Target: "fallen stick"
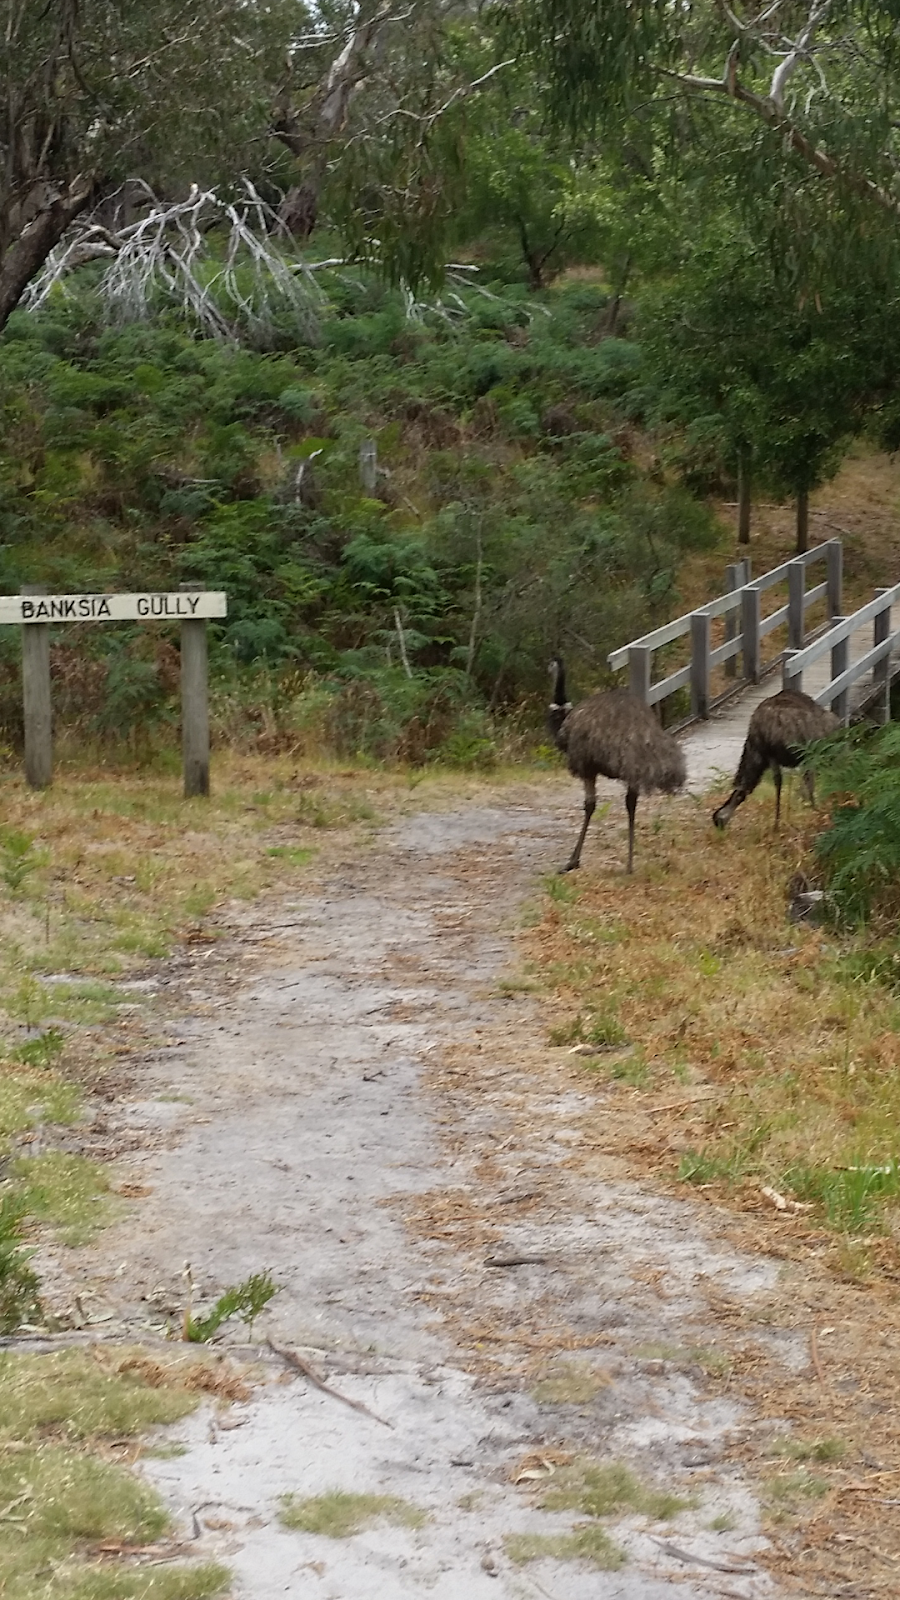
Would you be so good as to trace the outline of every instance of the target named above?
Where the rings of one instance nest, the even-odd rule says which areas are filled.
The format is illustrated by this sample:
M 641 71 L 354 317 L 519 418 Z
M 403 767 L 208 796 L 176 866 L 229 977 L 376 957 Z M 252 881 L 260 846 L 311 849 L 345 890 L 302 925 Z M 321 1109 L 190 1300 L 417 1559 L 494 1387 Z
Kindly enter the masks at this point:
M 393 1430 L 394 1424 L 375 1413 L 363 1403 L 345 1395 L 331 1386 L 317 1375 L 313 1367 L 293 1351 L 275 1345 L 271 1339 L 266 1339 L 267 1346 L 287 1364 L 302 1375 L 319 1390 L 342 1402 L 358 1412 L 366 1415 L 382 1425 Z
M 543 1264 L 547 1261 L 545 1256 L 537 1254 L 511 1252 L 513 1253 L 502 1253 L 486 1257 L 484 1265 L 490 1268 L 508 1268 L 523 1264 Z
M 685 1551 L 670 1541 L 653 1540 L 665 1554 L 686 1564 L 696 1564 L 719 1572 L 735 1574 L 751 1575 L 760 1570 L 754 1566 L 730 1564 L 726 1564 Z
M 813 1326 L 810 1336 L 810 1346 L 812 1362 L 817 1375 L 821 1383 L 826 1384 L 826 1379 L 820 1357 L 818 1345 L 817 1330 Z

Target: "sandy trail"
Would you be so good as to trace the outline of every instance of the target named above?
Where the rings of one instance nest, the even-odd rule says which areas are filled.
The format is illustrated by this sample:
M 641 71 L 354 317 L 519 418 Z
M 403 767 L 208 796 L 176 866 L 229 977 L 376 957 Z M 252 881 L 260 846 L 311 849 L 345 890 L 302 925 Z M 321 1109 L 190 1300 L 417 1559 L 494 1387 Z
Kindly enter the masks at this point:
M 300 1352 L 332 1386 L 376 1414 L 368 1417 L 294 1375 L 262 1348 L 262 1380 L 252 1401 L 221 1416 L 205 1408 L 175 1430 L 185 1454 L 144 1462 L 199 1554 L 221 1556 L 235 1573 L 234 1597 L 386 1600 L 548 1596 L 553 1600 L 753 1600 L 784 1595 L 766 1575 L 757 1504 L 726 1456 L 726 1439 L 756 1422 L 704 1388 L 703 1352 L 715 1339 L 711 1302 L 744 1302 L 773 1288 L 778 1264 L 737 1254 L 711 1236 L 711 1209 L 661 1198 L 600 1161 L 594 1170 L 571 1161 L 603 1105 L 547 1044 L 535 1001 L 502 977 L 515 968 L 515 932 L 528 897 L 569 846 L 578 808 L 571 781 L 557 777 L 481 805 L 415 814 L 336 864 L 314 890 L 232 913 L 220 944 L 191 949 L 161 973 L 157 1002 L 174 1018 L 169 1045 L 144 1060 L 122 1118 L 149 1146 L 127 1157 L 127 1177 L 151 1190 L 132 1213 L 74 1259 L 92 1316 L 140 1334 L 183 1301 L 182 1263 L 188 1259 L 205 1299 L 265 1266 L 281 1288 L 254 1332 Z M 629 1558 L 618 1572 L 551 1557 L 516 1567 L 506 1552 L 506 1535 L 565 1533 L 578 1514 L 539 1510 L 534 1496 L 543 1464 L 566 1451 L 626 1462 L 642 1478 L 692 1502 L 669 1524 L 631 1513 L 605 1525 Z M 398 1496 L 428 1515 L 418 1530 L 382 1523 L 344 1540 L 286 1530 L 278 1522 L 280 1498 L 335 1488 Z M 624 809 L 617 789 L 604 828 L 613 871 L 624 850 Z M 784 1361 L 803 1359 L 786 1341 Z

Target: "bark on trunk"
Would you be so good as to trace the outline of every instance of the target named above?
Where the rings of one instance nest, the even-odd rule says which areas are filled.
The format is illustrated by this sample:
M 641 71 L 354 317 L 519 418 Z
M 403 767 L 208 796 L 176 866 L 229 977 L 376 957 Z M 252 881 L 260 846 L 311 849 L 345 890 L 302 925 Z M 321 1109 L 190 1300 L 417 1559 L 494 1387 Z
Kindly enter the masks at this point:
M 303 182 L 289 189 L 286 194 L 279 210 L 280 220 L 294 237 L 304 241 L 309 238 L 315 227 L 317 220 L 322 173 L 317 170 L 314 175 L 308 175 Z
M 4 327 L 26 288 L 38 272 L 75 217 L 88 206 L 94 190 L 94 183 L 86 178 L 77 178 L 69 186 L 67 191 L 41 209 L 25 226 L 7 249 L 0 267 L 0 331 Z
M 631 272 L 632 258 L 629 252 L 624 259 L 608 310 L 605 331 L 609 337 L 616 337 L 621 308 Z
M 745 453 L 741 452 L 738 458 L 738 543 L 743 546 L 750 543 L 752 496 L 752 481 L 750 469 Z
M 796 534 L 796 554 L 807 553 L 808 547 L 809 497 L 809 490 L 805 488 L 800 490 L 797 497 Z

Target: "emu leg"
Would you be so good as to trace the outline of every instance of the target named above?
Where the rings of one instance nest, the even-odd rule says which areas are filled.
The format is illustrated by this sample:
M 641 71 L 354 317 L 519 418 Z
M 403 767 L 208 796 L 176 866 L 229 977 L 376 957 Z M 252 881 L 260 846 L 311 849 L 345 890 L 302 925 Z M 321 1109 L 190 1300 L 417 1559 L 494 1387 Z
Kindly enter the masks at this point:
M 591 819 L 596 807 L 596 781 L 592 779 L 585 779 L 584 820 L 574 849 L 566 865 L 560 869 L 562 873 L 577 869 L 580 865 L 581 852 Z
M 804 791 L 811 806 L 815 806 L 814 785 L 814 775 L 811 769 L 807 768 L 803 770 L 802 780 L 802 784 Z
M 627 872 L 632 874 L 633 868 L 634 833 L 635 815 L 638 798 L 638 792 L 630 787 L 626 793 L 626 804 L 628 815 L 628 853 Z
M 782 787 L 782 772 L 780 766 L 776 763 L 772 761 L 771 768 L 776 794 L 775 828 L 778 829 L 780 818 L 780 810 Z

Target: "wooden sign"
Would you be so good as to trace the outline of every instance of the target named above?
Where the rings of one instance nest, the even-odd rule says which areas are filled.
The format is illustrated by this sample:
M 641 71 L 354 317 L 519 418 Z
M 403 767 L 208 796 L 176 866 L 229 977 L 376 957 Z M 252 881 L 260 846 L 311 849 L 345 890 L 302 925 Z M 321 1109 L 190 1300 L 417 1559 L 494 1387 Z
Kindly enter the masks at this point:
M 53 781 L 50 643 L 50 624 L 135 621 L 144 622 L 167 621 L 180 623 L 181 649 L 182 738 L 185 797 L 209 794 L 209 729 L 206 619 L 227 616 L 227 596 L 222 591 L 203 591 L 185 586 L 181 591 L 113 594 L 48 595 L 33 586 L 16 596 L 0 596 L 0 624 L 21 624 L 26 780 L 32 788 L 43 789 Z
M 110 621 L 184 621 L 223 618 L 227 615 L 227 598 L 224 592 L 182 591 L 111 594 L 35 595 L 0 596 L 0 624 L 55 623 L 69 622 L 84 623 Z

